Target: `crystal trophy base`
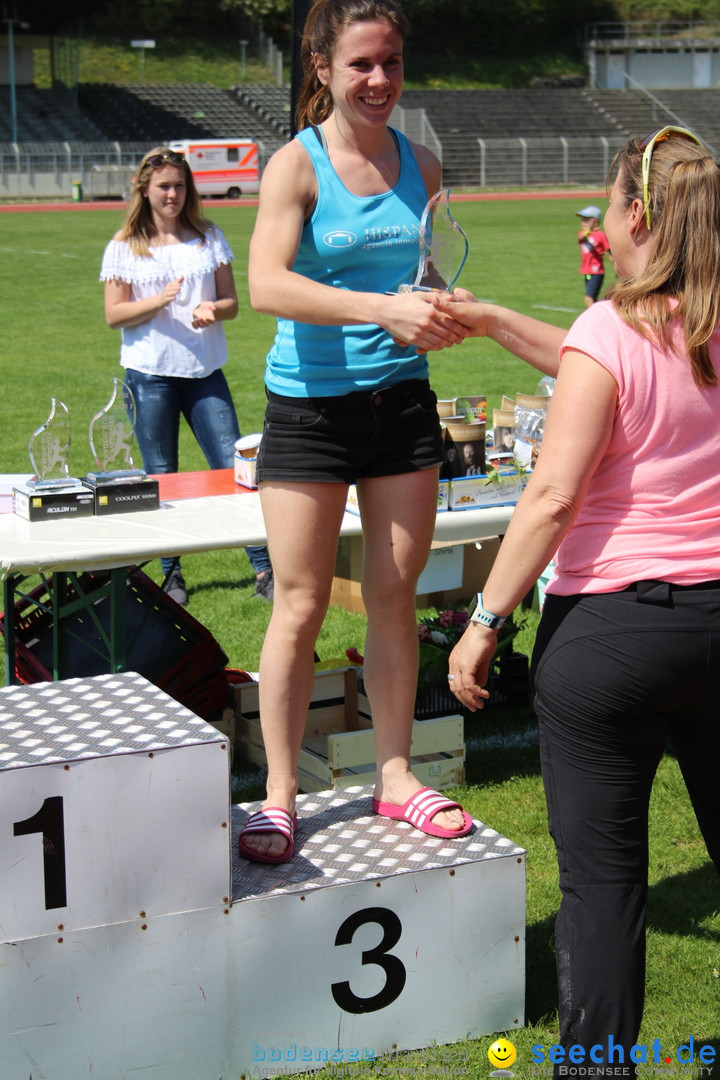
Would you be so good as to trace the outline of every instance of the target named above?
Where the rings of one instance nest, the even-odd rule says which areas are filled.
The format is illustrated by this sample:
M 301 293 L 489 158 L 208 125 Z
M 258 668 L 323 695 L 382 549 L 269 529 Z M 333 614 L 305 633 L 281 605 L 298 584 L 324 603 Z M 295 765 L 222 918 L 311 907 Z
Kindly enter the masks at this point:
M 150 477 L 141 470 L 129 470 L 122 472 L 90 472 L 83 480 L 94 493 L 94 511 L 96 515 L 102 515 L 153 510 L 159 508 L 159 480 Z
M 13 511 L 17 516 L 29 521 L 54 520 L 65 518 L 89 517 L 94 514 L 94 494 L 90 487 L 78 480 L 73 479 L 64 484 L 48 484 L 28 482 L 12 488 Z

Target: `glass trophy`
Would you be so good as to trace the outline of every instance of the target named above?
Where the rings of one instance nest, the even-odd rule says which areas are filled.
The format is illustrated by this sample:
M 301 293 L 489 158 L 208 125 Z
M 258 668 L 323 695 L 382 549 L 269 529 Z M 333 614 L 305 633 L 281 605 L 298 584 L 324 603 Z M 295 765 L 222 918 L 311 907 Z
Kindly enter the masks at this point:
M 80 486 L 81 480 L 69 476 L 68 461 L 71 442 L 71 428 L 69 411 L 63 402 L 52 397 L 50 413 L 46 421 L 33 432 L 28 445 L 28 451 L 34 475 L 27 485 L 37 491 L 47 491 L 61 487 Z
M 92 419 L 89 426 L 89 443 L 98 470 L 86 474 L 85 482 L 95 491 L 95 514 L 124 512 L 157 508 L 158 502 L 158 481 L 149 478 L 144 470 L 134 467 L 132 455 L 136 414 L 135 401 L 131 390 L 121 379 L 113 378 L 113 390 L 107 403 Z
M 453 217 L 450 205 L 450 189 L 441 189 L 427 203 L 420 222 L 420 258 L 414 283 L 401 285 L 398 291 L 404 293 L 415 291 L 452 291 L 468 258 L 469 243 L 465 232 Z
M 108 402 L 92 419 L 89 426 L 89 438 L 90 446 L 98 471 L 88 474 L 88 479 L 99 481 L 120 481 L 126 479 L 137 479 L 145 476 L 144 470 L 134 468 L 132 456 L 135 422 L 135 402 L 130 388 L 120 379 L 114 377 L 112 394 Z
M 69 410 L 62 401 L 52 398 L 50 412 L 46 421 L 33 432 L 27 447 L 34 474 L 32 478 L 12 488 L 14 514 L 31 521 L 49 520 L 56 521 L 62 517 L 81 517 L 93 514 L 93 494 L 81 479 L 69 475 L 68 460 L 71 442 L 71 430 Z

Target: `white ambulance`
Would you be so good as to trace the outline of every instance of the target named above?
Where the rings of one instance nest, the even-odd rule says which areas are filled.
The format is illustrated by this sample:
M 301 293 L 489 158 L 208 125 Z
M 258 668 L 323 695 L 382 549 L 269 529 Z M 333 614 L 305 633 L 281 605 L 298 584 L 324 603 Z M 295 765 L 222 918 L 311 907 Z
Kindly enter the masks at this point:
M 257 193 L 259 189 L 259 144 L 249 139 L 239 138 L 229 139 L 182 140 L 169 142 L 169 148 L 184 155 L 190 166 L 200 196 L 218 195 L 236 198 L 243 194 Z

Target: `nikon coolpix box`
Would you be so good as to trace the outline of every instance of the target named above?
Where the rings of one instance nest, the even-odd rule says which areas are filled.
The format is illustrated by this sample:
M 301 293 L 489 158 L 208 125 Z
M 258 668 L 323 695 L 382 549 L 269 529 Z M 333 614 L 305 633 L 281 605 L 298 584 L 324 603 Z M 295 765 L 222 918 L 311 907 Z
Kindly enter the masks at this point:
M 94 495 L 92 490 L 84 484 L 71 484 L 54 488 L 41 489 L 30 484 L 25 483 L 12 488 L 13 513 L 27 521 L 35 521 L 92 516 L 94 512 Z
M 159 483 L 157 479 L 146 476 L 131 478 L 108 479 L 90 474 L 84 480 L 92 490 L 94 495 L 94 512 L 98 515 L 115 514 L 157 509 L 159 505 Z

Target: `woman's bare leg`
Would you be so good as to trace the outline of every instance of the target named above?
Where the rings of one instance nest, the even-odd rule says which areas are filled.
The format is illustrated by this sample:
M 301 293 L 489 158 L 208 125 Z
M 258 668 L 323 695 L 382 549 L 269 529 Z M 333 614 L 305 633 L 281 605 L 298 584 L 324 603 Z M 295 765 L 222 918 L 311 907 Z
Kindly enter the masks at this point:
M 268 768 L 266 806 L 278 806 L 294 814 L 297 789 L 297 765 L 314 678 L 314 648 L 329 602 L 336 557 L 337 539 L 347 497 L 347 486 L 340 483 L 268 483 L 261 484 L 260 493 L 275 581 L 273 611 L 261 653 L 259 692 L 261 723 Z M 245 845 L 263 854 L 279 855 L 286 849 L 286 840 L 280 835 L 255 833 L 244 838 Z
M 430 469 L 414 473 L 362 480 L 358 484 L 358 495 L 363 520 L 364 552 L 362 587 L 369 622 L 365 650 L 364 680 L 372 710 L 377 770 L 375 798 L 401 805 L 424 785 L 411 773 L 410 752 L 418 667 L 418 639 L 416 609 L 416 583 L 428 559 L 436 515 L 438 470 Z M 432 819 L 438 826 L 449 829 L 462 828 L 465 821 L 459 809 L 436 814 Z

